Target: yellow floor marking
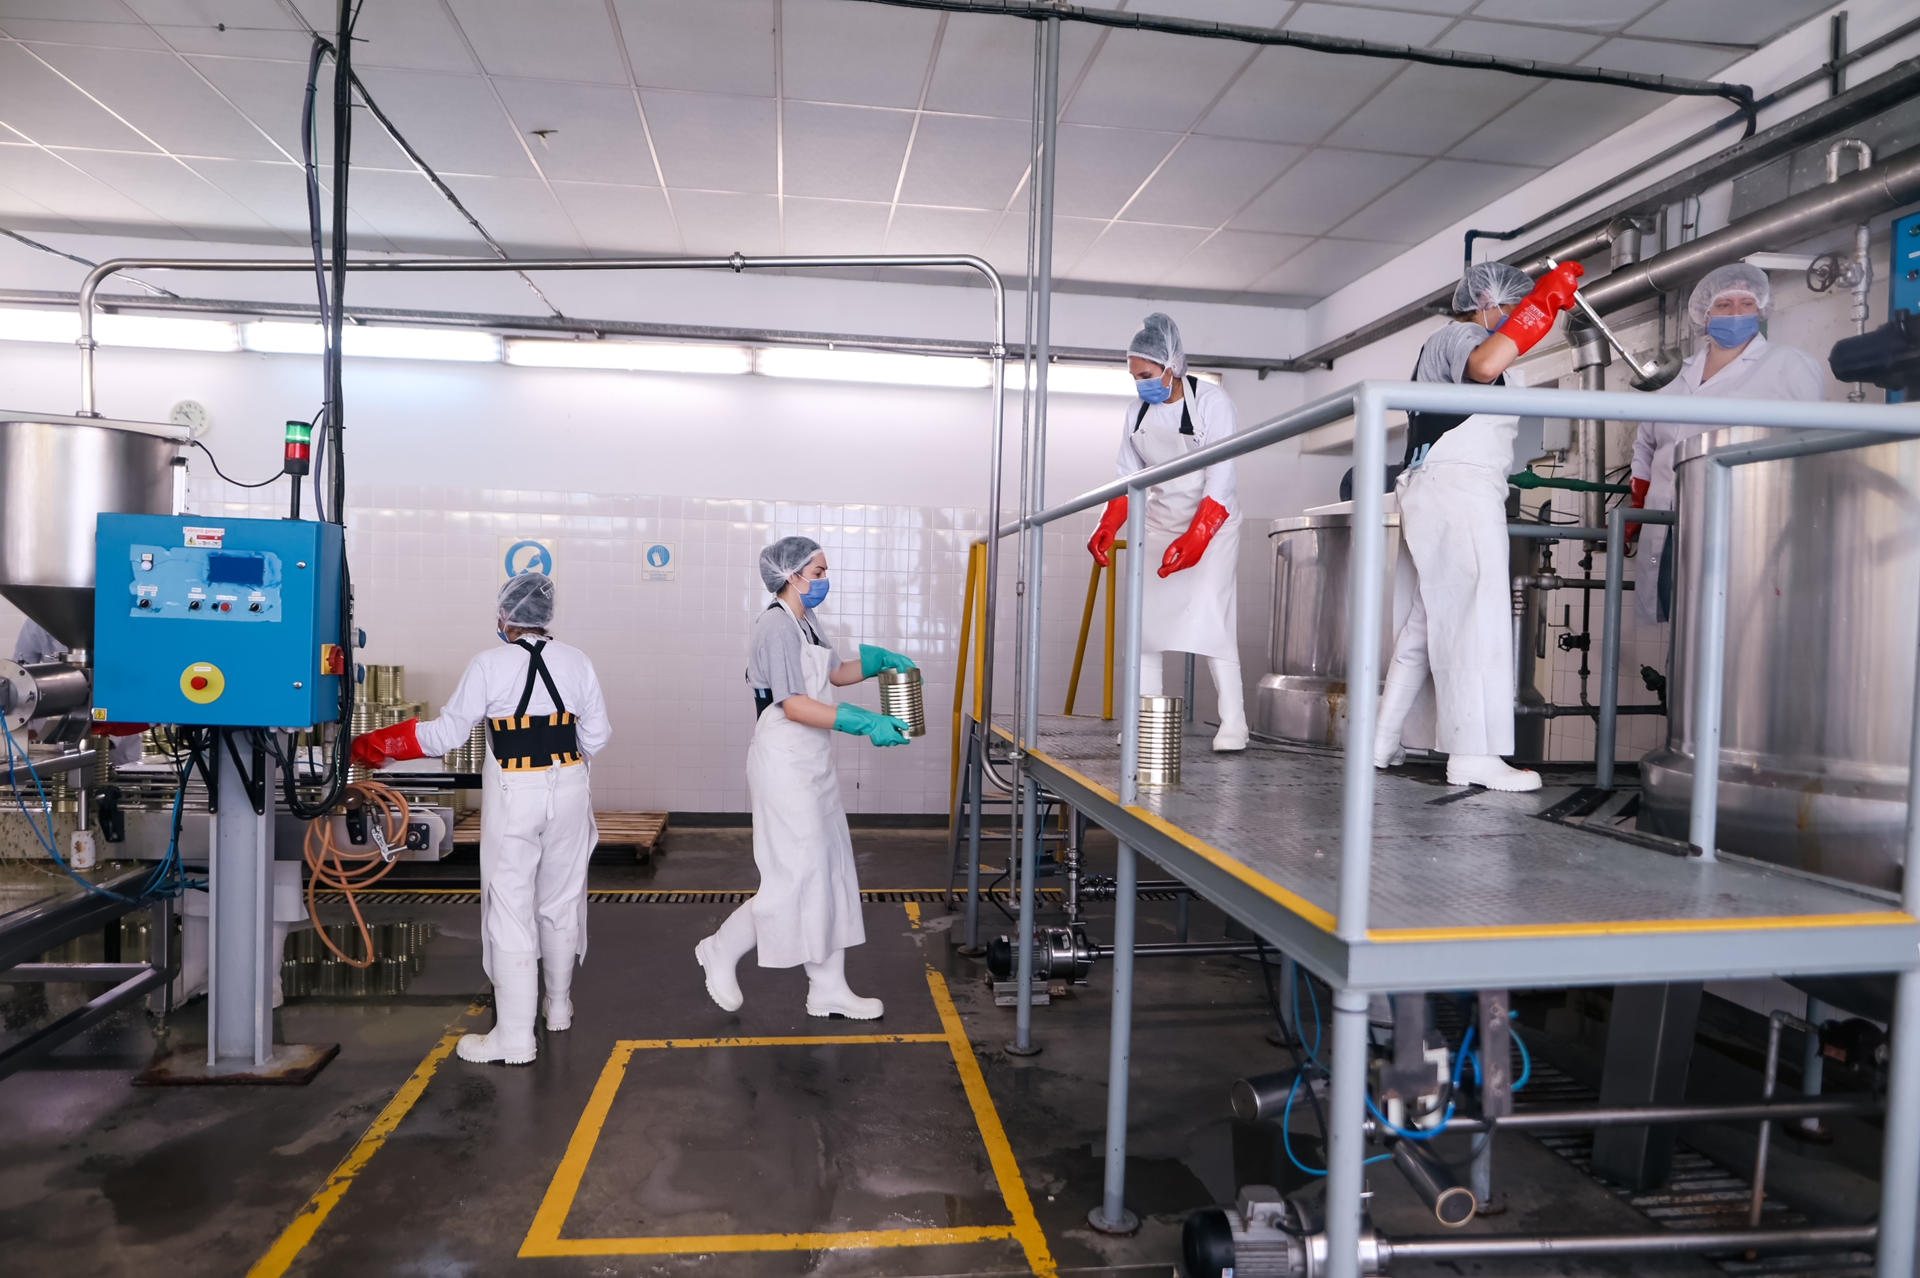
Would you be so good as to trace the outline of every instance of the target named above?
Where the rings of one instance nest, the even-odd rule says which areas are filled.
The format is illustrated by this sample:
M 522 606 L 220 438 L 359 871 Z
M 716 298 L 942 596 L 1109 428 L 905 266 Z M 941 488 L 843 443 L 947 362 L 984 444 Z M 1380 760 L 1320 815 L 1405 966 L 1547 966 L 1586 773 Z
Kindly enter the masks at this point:
M 884 1248 L 945 1246 L 1005 1240 L 1015 1237 L 1016 1227 L 1003 1225 L 982 1227 L 909 1229 L 816 1233 L 613 1238 L 545 1239 L 536 1247 L 531 1234 L 519 1253 L 521 1258 L 580 1257 L 798 1251 L 862 1250 Z
M 942 1043 L 947 1041 L 946 1034 L 920 1034 L 868 1035 L 814 1035 L 634 1040 L 620 1040 L 615 1049 L 642 1050 L 789 1047 L 801 1047 L 823 1045 L 877 1045 Z
M 366 1166 L 418 1100 L 440 1065 L 450 1056 L 466 1029 L 460 1023 L 483 1013 L 483 1007 L 477 1003 L 466 1010 L 431 1049 L 346 1156 L 330 1173 L 326 1182 L 305 1204 L 300 1212 L 248 1272 L 248 1278 L 278 1278 L 286 1272 Z

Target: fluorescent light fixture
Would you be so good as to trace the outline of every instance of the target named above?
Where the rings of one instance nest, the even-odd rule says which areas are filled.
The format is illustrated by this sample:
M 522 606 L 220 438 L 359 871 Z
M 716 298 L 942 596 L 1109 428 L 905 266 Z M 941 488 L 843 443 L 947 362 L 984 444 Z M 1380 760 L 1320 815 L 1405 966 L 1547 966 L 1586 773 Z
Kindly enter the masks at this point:
M 72 344 L 78 339 L 79 327 L 77 313 L 70 311 L 17 308 L 0 308 L 0 340 Z
M 1048 369 L 1047 385 L 1050 393 L 1132 397 L 1136 395 L 1134 380 L 1124 366 L 1053 364 Z M 1026 388 L 1026 369 L 1024 363 L 1009 360 L 1007 367 L 1007 384 L 1009 391 L 1020 392 Z
M 753 352 L 745 347 L 684 343 L 649 343 L 622 341 L 576 341 L 541 339 L 511 338 L 506 341 L 506 363 L 518 366 L 708 374 L 747 374 L 754 370 Z
M 387 326 L 350 325 L 342 330 L 342 350 L 347 356 L 478 362 L 495 362 L 501 357 L 501 338 L 480 330 Z M 319 324 L 282 321 L 256 321 L 244 325 L 245 349 L 263 353 L 320 354 L 323 344 Z
M 991 382 L 987 362 L 973 358 L 882 353 L 844 350 L 775 347 L 759 350 L 756 363 L 758 373 L 772 377 L 845 381 L 905 385 L 968 388 L 984 388 Z
M 233 352 L 241 349 L 238 327 L 230 321 L 209 319 L 113 314 L 96 316 L 94 323 L 95 337 L 102 345 L 215 352 Z

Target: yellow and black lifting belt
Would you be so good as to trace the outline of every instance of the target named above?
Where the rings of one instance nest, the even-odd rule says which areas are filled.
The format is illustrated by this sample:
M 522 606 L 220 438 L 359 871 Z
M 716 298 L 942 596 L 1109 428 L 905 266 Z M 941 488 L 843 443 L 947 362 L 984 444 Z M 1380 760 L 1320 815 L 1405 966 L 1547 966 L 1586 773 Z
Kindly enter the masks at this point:
M 531 654 L 527 682 L 514 715 L 489 719 L 491 752 L 502 769 L 510 772 L 533 771 L 578 765 L 581 761 L 574 715 L 566 709 L 541 655 L 546 641 L 535 644 L 522 639 L 517 643 Z M 527 714 L 536 679 L 544 684 L 555 708 L 551 714 Z

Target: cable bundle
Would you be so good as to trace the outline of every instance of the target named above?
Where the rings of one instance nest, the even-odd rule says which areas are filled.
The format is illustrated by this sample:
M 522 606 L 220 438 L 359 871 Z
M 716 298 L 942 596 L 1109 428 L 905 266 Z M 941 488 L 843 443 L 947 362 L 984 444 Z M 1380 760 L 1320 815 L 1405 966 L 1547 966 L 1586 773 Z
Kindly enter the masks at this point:
M 378 882 L 395 866 L 397 851 L 404 849 L 410 813 L 408 801 L 396 789 L 379 782 L 368 780 L 350 783 L 344 790 L 350 805 L 356 798 L 369 810 L 371 836 L 366 846 L 342 845 L 335 837 L 335 818 L 325 816 L 308 823 L 303 852 L 309 870 L 305 893 L 308 912 L 320 940 L 344 963 L 355 968 L 366 969 L 375 963 L 370 929 L 360 910 L 356 894 Z M 335 943 L 320 920 L 316 894 L 323 889 L 342 892 L 360 936 L 363 958 L 352 957 Z

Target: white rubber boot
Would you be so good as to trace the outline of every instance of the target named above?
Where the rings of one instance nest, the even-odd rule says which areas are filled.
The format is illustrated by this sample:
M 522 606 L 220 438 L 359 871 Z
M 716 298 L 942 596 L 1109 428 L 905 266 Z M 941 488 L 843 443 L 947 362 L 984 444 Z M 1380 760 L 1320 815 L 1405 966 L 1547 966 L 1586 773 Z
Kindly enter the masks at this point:
M 1389 663 L 1377 715 L 1374 748 L 1374 765 L 1381 769 L 1397 766 L 1405 761 L 1406 755 L 1401 740 L 1405 722 L 1426 681 L 1425 672 L 1400 663 Z
M 737 980 L 737 964 L 754 948 L 756 937 L 750 906 L 743 904 L 734 911 L 714 934 L 701 940 L 693 952 L 704 973 L 707 992 L 721 1011 L 732 1012 L 739 1010 L 745 1001 Z
M 561 1032 L 570 1028 L 572 1016 L 570 990 L 578 956 L 578 945 L 571 936 L 543 935 L 541 960 L 543 989 L 542 1012 L 546 1029 L 550 1032 Z
M 1449 756 L 1447 771 L 1447 783 L 1452 786 L 1470 786 L 1475 785 L 1502 792 L 1529 792 L 1541 789 L 1542 779 L 1536 771 L 1512 768 L 1497 756 L 1456 756 Z
M 539 998 L 539 959 L 536 953 L 496 953 L 494 991 L 496 1022 L 492 1031 L 485 1035 L 470 1034 L 462 1037 L 455 1048 L 460 1059 L 475 1063 L 529 1064 L 534 1061 L 537 1051 L 534 1030 L 535 1011 Z
M 880 1019 L 885 1011 L 880 999 L 862 997 L 853 993 L 847 984 L 844 972 L 845 950 L 832 951 L 823 963 L 804 965 L 810 982 L 806 1009 L 809 1016 L 822 1018 L 838 1016 L 853 1020 L 868 1021 Z
M 1245 750 L 1251 738 L 1245 710 L 1243 681 L 1239 662 L 1209 657 L 1209 668 L 1214 681 L 1222 724 L 1212 742 L 1214 752 L 1236 752 Z

